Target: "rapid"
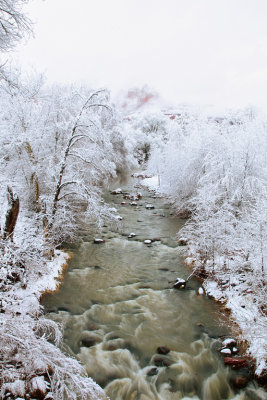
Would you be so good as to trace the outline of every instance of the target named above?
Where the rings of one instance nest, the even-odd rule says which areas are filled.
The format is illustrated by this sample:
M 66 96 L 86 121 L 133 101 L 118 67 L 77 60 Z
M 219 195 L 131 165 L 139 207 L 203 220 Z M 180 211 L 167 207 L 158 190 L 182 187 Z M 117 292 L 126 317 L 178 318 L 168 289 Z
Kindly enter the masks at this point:
M 106 225 L 98 236 L 88 233 L 85 229 L 79 232 L 80 239 L 79 244 L 68 248 L 73 255 L 61 286 L 56 293 L 44 295 L 42 303 L 49 317 L 64 324 L 64 341 L 67 352 L 73 355 L 83 363 L 89 375 L 104 388 L 111 400 L 218 400 L 226 399 L 245 400 L 264 399 L 264 393 L 253 380 L 242 388 L 240 377 L 248 381 L 250 373 L 246 368 L 234 371 L 224 366 L 223 358 L 218 351 L 221 345 L 221 340 L 231 334 L 227 319 L 224 315 L 220 306 L 205 296 L 198 295 L 197 290 L 202 284 L 192 277 L 184 290 L 176 290 L 172 286 L 177 277 L 187 279 L 190 272 L 184 265 L 183 258 L 184 247 L 178 246 L 176 234 L 185 222 L 174 216 L 170 205 L 166 199 L 154 195 L 154 193 L 141 186 L 137 178 L 128 178 L 120 183 L 123 193 L 114 195 L 108 190 L 104 199 L 112 206 L 116 208 L 122 219 L 118 224 Z M 132 205 L 130 199 L 123 199 L 125 193 L 131 194 L 142 193 L 142 198 Z M 103 243 L 94 243 L 95 238 L 105 239 Z M 151 244 L 145 244 L 144 240 L 151 240 Z M 155 208 L 145 208 L 149 204 Z

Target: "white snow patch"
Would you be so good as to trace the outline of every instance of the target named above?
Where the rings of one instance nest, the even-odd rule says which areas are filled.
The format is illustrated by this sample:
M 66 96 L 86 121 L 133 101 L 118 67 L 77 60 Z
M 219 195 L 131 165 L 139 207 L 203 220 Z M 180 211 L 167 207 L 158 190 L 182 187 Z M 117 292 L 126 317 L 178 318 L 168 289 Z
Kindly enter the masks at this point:
M 204 290 L 201 286 L 198 290 L 198 294 L 200 295 L 204 295 L 205 293 L 204 294 Z
M 229 348 L 225 348 L 221 350 L 220 353 L 222 354 L 231 355 L 232 353 L 230 349 Z
M 160 180 L 158 175 L 156 175 L 150 178 L 147 178 L 143 179 L 140 183 L 141 185 L 146 186 L 151 190 L 157 191 L 159 189 L 160 185 Z
M 62 267 L 66 263 L 70 256 L 66 253 L 60 250 L 55 250 L 55 255 L 52 261 L 47 261 L 48 269 L 48 273 L 43 274 L 39 279 L 29 282 L 27 288 L 25 289 L 20 288 L 16 290 L 16 295 L 17 301 L 14 307 L 19 307 L 23 313 L 30 313 L 31 315 L 38 312 L 39 306 L 39 299 L 42 294 L 46 291 L 54 291 L 57 289 L 59 282 L 58 280 L 62 272 Z
M 232 338 L 228 338 L 226 339 L 225 339 L 222 343 L 223 346 L 227 347 L 231 347 L 236 345 L 236 340 Z

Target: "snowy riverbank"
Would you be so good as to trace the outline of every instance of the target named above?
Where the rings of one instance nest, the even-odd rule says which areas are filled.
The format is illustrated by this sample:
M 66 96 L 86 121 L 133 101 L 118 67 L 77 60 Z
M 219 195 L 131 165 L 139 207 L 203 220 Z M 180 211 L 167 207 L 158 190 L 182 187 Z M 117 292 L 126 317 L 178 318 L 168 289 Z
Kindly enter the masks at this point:
M 1 331 L 0 336 L 1 348 L 0 352 L 1 360 L 1 398 L 25 398 L 26 394 L 30 398 L 47 399 L 45 400 L 72 398 L 73 392 L 81 395 L 83 399 L 93 400 L 106 399 L 105 393 L 92 379 L 88 378 L 83 368 L 76 360 L 65 355 L 60 349 L 62 335 L 60 327 L 54 322 L 45 318 L 42 314 L 42 308 L 40 304 L 40 297 L 44 292 L 56 290 L 58 286 L 66 264 L 70 256 L 63 251 L 55 250 L 53 258 L 47 262 L 46 268 L 38 274 L 38 278 L 27 281 L 19 281 L 5 288 L 1 296 L 1 304 L 0 323 Z
M 256 301 L 257 292 L 255 293 L 251 284 L 251 279 L 256 279 L 250 271 L 246 270 L 242 264 L 242 258 L 237 255 L 231 257 L 230 264 L 226 265 L 223 259 L 218 258 L 214 260 L 205 260 L 205 264 L 198 261 L 197 249 L 197 245 L 188 238 L 185 253 L 190 256 L 185 259 L 186 264 L 192 268 L 196 268 L 196 275 L 201 269 L 203 278 L 203 271 L 205 276 L 203 284 L 207 295 L 224 304 L 225 308 L 229 310 L 232 321 L 239 326 L 239 335 L 238 340 L 242 343 L 247 355 L 255 361 L 255 376 L 266 376 L 267 342 L 267 337 L 266 333 L 267 319 L 261 304 Z M 160 180 L 158 176 L 142 179 L 141 184 L 160 194 L 164 194 L 161 189 L 160 184 Z M 241 266 L 243 268 L 238 269 L 236 268 Z

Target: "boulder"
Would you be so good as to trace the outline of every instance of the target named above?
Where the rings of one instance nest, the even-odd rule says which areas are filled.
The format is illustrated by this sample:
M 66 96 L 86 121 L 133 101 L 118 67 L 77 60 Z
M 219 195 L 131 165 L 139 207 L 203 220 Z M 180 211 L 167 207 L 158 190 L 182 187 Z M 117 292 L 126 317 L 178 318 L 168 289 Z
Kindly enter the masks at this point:
M 236 389 L 242 389 L 246 387 L 248 383 L 248 378 L 244 376 L 240 375 L 239 375 L 232 378 L 231 381 L 232 386 Z
M 150 204 L 148 204 L 144 207 L 149 210 L 151 209 L 154 209 L 155 208 L 154 205 Z
M 235 346 L 236 346 L 236 340 L 233 338 L 226 338 L 228 339 L 224 339 L 222 343 L 223 346 L 226 347 L 231 348 Z
M 166 355 L 167 354 L 171 351 L 170 350 L 168 347 L 164 346 L 161 346 L 157 348 L 157 353 L 160 354 Z
M 224 348 L 220 350 L 220 353 L 223 355 L 231 355 L 232 353 L 231 349 L 229 348 Z
M 129 204 L 132 206 L 137 206 L 137 202 L 133 201 Z
M 238 369 L 249 366 L 248 365 L 248 363 L 246 359 L 245 358 L 231 357 L 225 357 L 224 360 L 224 364 L 227 365 L 231 366 L 234 369 Z

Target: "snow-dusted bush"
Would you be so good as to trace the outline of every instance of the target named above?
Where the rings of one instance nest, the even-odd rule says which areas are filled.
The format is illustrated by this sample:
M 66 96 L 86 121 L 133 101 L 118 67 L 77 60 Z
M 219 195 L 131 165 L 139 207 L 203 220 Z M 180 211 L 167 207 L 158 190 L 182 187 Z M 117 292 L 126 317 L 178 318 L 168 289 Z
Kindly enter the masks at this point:
M 15 315 L 7 314 L 1 314 L 0 321 L 0 340 L 1 344 L 0 353 L 0 372 L 1 398 L 5 398 L 9 392 L 12 397 L 17 396 L 23 397 L 27 394 L 33 397 L 44 398 L 46 397 L 59 399 L 86 399 L 90 400 L 105 399 L 106 397 L 104 393 L 91 379 L 87 377 L 84 368 L 74 359 L 66 356 L 59 348 L 62 338 L 62 336 L 57 324 L 45 318 L 37 318 L 32 315 L 24 314 L 23 310 Z

